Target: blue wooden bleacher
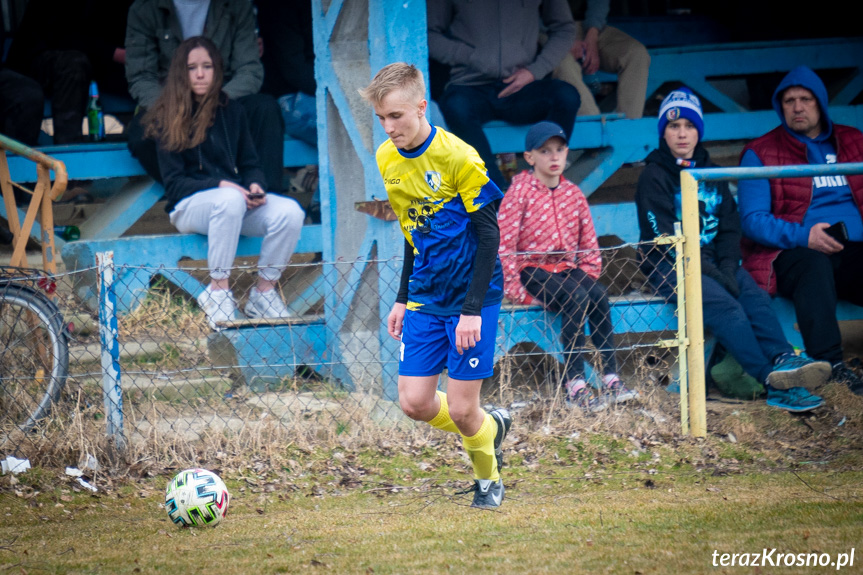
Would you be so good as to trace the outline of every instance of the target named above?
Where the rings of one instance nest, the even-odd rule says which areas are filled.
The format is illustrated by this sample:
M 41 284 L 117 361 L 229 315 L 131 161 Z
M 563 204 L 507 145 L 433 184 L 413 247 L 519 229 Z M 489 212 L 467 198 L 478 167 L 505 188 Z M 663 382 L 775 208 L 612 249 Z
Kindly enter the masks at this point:
M 714 44 L 691 47 L 653 47 L 649 94 L 670 82 L 685 82 L 697 90 L 720 111 L 705 115 L 707 141 L 746 140 L 759 136 L 777 125 L 775 112 L 748 112 L 713 83 L 716 78 L 785 70 L 802 62 L 816 69 L 853 67 L 857 72 L 842 90 L 835 95 L 831 114 L 837 122 L 863 127 L 863 106 L 848 106 L 863 85 L 860 60 L 852 57 L 863 52 L 863 38 L 781 43 Z M 101 143 L 75 146 L 45 147 L 43 151 L 65 163 L 71 179 L 88 180 L 115 178 L 128 180 L 82 228 L 82 240 L 64 245 L 58 241 L 69 270 L 93 266 L 93 254 L 102 250 L 114 250 L 116 266 L 146 265 L 156 269 L 160 266 L 175 268 L 181 259 L 206 259 L 206 239 L 200 236 L 179 235 L 136 237 L 120 237 L 163 196 L 161 186 L 149 180 L 124 143 Z M 572 148 L 593 151 L 583 167 L 582 190 L 589 196 L 623 165 L 640 161 L 657 146 L 656 119 L 629 120 L 613 114 L 578 119 L 570 144 Z M 499 358 L 517 343 L 531 341 L 560 358 L 559 330 L 539 306 L 504 306 L 496 354 Z M 653 298 L 634 295 L 612 300 L 616 332 L 623 333 L 677 328 L 673 308 Z M 625 242 L 636 242 L 638 236 L 634 203 L 591 206 L 599 235 L 613 235 Z M 494 152 L 522 152 L 526 127 L 494 122 L 485 127 Z M 120 302 L 121 309 L 132 309 L 152 278 L 136 270 L 117 277 L 130 296 Z M 285 166 L 292 167 L 318 163 L 317 151 L 301 142 L 287 138 L 284 153 Z M 298 252 L 321 251 L 324 231 L 320 226 L 305 226 Z M 13 181 L 34 181 L 35 173 L 30 165 L 10 156 L 9 163 Z M 242 357 L 258 352 L 239 331 L 229 334 Z M 312 322 L 307 326 L 272 326 L 272 332 L 286 331 L 299 338 L 298 330 L 338 330 Z M 195 279 L 180 273 L 178 281 L 192 296 L 203 287 Z M 256 255 L 260 241 L 243 239 L 238 255 Z M 863 319 L 862 310 L 840 307 L 841 319 Z M 782 314 L 785 326 L 793 326 L 793 311 L 783 310 Z M 283 332 L 274 336 L 279 341 L 291 341 Z M 795 332 L 789 328 L 785 335 L 794 342 Z M 698 53 L 697 60 L 690 56 L 692 50 Z M 250 364 L 262 364 L 259 357 Z M 80 293 L 85 299 L 93 293 Z

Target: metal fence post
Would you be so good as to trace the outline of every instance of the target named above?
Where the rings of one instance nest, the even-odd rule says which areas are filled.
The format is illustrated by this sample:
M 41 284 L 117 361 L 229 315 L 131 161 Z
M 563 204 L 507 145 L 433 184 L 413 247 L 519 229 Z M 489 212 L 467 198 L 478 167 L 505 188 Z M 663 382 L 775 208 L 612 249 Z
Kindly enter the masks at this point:
M 683 231 L 686 238 L 683 245 L 686 324 L 687 337 L 689 342 L 687 357 L 689 416 L 690 434 L 695 437 L 706 437 L 706 398 L 705 375 L 704 340 L 701 283 L 700 222 L 698 199 L 698 182 L 685 169 L 681 174 L 682 191 L 681 206 Z
M 113 438 L 117 447 L 122 449 L 125 445 L 125 438 L 123 428 L 123 415 L 120 362 L 119 357 L 118 326 L 116 312 L 116 296 L 114 286 L 114 272 L 113 251 L 96 253 L 99 287 L 99 318 L 103 398 L 106 421 L 106 436 Z

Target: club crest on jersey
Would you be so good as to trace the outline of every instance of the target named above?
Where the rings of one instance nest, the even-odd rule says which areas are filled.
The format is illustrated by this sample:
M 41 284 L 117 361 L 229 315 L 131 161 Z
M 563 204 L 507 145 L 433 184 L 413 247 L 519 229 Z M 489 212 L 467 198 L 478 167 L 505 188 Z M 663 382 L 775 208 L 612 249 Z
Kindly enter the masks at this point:
M 441 182 L 441 176 L 439 172 L 433 171 L 425 171 L 425 179 L 432 191 L 436 191 L 440 188 Z

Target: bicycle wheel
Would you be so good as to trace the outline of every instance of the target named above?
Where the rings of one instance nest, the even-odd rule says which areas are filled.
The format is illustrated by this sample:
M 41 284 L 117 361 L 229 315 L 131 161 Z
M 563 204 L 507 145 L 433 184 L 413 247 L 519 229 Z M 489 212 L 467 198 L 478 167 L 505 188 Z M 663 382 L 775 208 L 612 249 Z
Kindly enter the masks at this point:
M 50 300 L 28 287 L 11 283 L 0 286 L 0 430 L 9 431 L 13 428 L 29 431 L 50 412 L 52 405 L 58 400 L 67 378 L 69 357 L 68 352 L 68 343 L 61 313 Z

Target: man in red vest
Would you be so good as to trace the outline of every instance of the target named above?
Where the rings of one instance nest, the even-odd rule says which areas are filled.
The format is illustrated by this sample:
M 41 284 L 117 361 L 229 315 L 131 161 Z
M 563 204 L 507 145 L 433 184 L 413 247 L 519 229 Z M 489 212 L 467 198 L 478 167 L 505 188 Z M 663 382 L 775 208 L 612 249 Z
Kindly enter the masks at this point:
M 845 382 L 854 393 L 863 396 L 863 380 L 844 362 L 840 329 L 835 315 L 838 298 L 863 306 L 863 175 L 740 180 L 738 195 L 744 239 L 742 243 L 743 266 L 770 295 L 777 294 L 792 299 L 807 354 L 814 359 L 829 361 L 833 367 L 833 380 Z M 774 92 L 773 103 L 782 125 L 745 146 L 740 166 L 824 164 L 863 162 L 863 133 L 856 128 L 832 123 L 829 115 L 827 90 L 820 78 L 807 67 L 799 66 L 788 73 Z

